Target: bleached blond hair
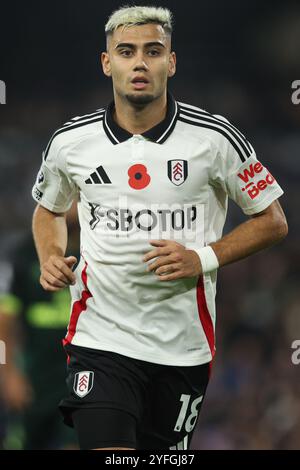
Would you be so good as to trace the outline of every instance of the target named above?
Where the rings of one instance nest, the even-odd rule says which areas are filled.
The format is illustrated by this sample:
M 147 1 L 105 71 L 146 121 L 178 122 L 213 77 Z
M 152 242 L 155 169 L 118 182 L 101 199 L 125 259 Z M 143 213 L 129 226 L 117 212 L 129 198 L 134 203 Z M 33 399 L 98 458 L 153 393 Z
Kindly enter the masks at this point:
M 125 27 L 130 26 L 147 24 L 152 23 L 161 25 L 167 34 L 171 34 L 173 29 L 173 16 L 170 10 L 166 8 L 158 7 L 136 6 L 124 6 L 112 13 L 105 26 L 105 32 L 107 36 L 112 34 L 118 27 L 123 26 Z

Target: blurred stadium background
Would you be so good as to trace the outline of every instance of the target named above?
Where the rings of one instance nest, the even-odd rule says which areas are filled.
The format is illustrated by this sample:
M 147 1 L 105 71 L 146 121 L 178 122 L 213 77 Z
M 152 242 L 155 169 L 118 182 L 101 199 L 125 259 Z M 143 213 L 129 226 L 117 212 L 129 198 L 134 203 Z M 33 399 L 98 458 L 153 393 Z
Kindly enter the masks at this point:
M 195 104 L 213 113 L 224 115 L 242 130 L 254 146 L 258 156 L 278 179 L 285 192 L 280 201 L 286 213 L 290 230 L 287 239 L 277 247 L 220 270 L 218 281 L 217 310 L 217 352 L 212 377 L 193 440 L 193 449 L 300 449 L 300 367 L 291 363 L 292 341 L 300 338 L 299 239 L 300 231 L 299 204 L 300 158 L 300 105 L 292 104 L 292 82 L 300 78 L 300 1 L 219 0 L 174 2 L 162 0 L 135 4 L 168 6 L 175 14 L 175 31 L 173 43 L 178 56 L 178 72 L 168 86 L 177 99 Z M 34 203 L 31 198 L 31 188 L 41 161 L 41 153 L 53 131 L 71 117 L 93 111 L 111 100 L 111 85 L 100 69 L 99 54 L 105 47 L 103 28 L 109 14 L 121 5 L 121 1 L 70 0 L 43 2 L 29 1 L 1 5 L 0 52 L 0 79 L 7 83 L 7 104 L 0 107 L 0 286 L 4 292 L 12 253 L 29 230 Z M 13 413 L 14 428 L 9 421 L 8 411 L 2 403 L 0 426 L 6 448 L 22 448 L 17 413 Z M 244 220 L 244 215 L 231 203 L 225 232 Z M 0 375 L 6 366 L 0 365 Z

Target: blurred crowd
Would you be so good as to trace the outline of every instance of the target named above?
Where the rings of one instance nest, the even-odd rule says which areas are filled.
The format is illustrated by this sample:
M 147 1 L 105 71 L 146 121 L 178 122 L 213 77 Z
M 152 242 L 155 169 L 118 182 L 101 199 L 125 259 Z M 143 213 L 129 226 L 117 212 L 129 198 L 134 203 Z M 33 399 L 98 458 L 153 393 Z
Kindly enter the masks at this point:
M 291 100 L 293 80 L 300 79 L 300 58 L 296 45 L 300 43 L 300 8 L 282 8 L 260 21 L 245 28 L 241 46 L 245 54 L 237 73 L 231 74 L 229 65 L 224 73 L 215 66 L 211 79 L 195 72 L 195 64 L 190 61 L 185 74 L 179 69 L 178 78 L 171 81 L 170 88 L 176 98 L 199 106 L 213 113 L 224 115 L 246 135 L 256 150 L 257 155 L 278 180 L 285 192 L 280 201 L 286 214 L 289 225 L 289 235 L 281 244 L 233 265 L 222 268 L 218 275 L 217 314 L 217 351 L 211 379 L 192 443 L 193 449 L 300 449 L 300 366 L 292 363 L 292 342 L 300 337 L 299 247 L 300 221 L 298 216 L 300 169 L 300 105 L 294 105 Z M 1 108 L 0 147 L 0 293 L 7 295 L 12 288 L 17 247 L 23 246 L 30 233 L 31 218 L 34 206 L 31 196 L 31 188 L 40 164 L 41 154 L 52 132 L 71 117 L 93 111 L 109 102 L 111 98 L 108 85 L 102 84 L 62 97 L 53 96 L 39 100 L 24 96 L 15 104 Z M 0 445 L 4 448 L 68 448 L 76 445 L 74 435 L 64 436 L 57 431 L 55 440 L 49 431 L 48 417 L 40 425 L 35 442 L 29 442 L 25 432 L 31 432 L 27 425 L 36 414 L 34 387 L 39 385 L 40 377 L 33 377 L 28 346 L 29 329 L 25 327 L 22 319 L 24 299 L 19 297 L 20 305 L 7 302 L 0 303 L 0 340 L 1 336 L 1 315 L 9 315 L 13 326 L 6 324 L 11 333 L 12 357 L 22 385 L 6 390 L 3 371 L 5 366 L 1 365 Z M 230 203 L 225 233 L 246 219 L 239 208 Z M 67 322 L 66 318 L 57 325 L 45 325 L 50 330 L 56 329 L 55 350 L 60 351 L 61 346 L 59 340 Z M 26 248 L 18 259 L 18 264 L 26 263 Z M 65 365 L 63 356 L 57 352 L 63 373 Z M 53 375 L 46 380 L 57 382 L 58 377 Z M 13 396 L 16 387 L 24 394 Z M 185 79 L 191 71 L 188 86 Z M 204 55 L 205 44 L 200 51 Z M 52 298 L 42 302 L 53 302 Z

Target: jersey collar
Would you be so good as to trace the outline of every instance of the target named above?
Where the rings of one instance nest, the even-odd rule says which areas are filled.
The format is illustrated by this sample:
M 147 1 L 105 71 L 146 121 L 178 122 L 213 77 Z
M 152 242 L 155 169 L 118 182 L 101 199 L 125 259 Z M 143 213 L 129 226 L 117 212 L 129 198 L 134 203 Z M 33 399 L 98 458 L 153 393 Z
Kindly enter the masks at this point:
M 178 115 L 178 106 L 172 95 L 168 92 L 167 99 L 167 113 L 165 119 L 152 128 L 142 134 L 143 137 L 156 143 L 163 144 L 175 128 Z M 115 122 L 113 118 L 114 102 L 111 102 L 106 109 L 103 121 L 103 126 L 107 136 L 111 141 L 115 145 L 123 142 L 131 138 L 133 134 L 122 128 Z

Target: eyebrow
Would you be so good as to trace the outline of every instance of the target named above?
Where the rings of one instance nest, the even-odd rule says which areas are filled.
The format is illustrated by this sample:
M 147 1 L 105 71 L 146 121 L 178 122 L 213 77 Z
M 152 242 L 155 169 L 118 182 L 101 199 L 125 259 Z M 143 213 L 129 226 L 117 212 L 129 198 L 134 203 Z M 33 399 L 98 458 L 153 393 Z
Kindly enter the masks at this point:
M 115 47 L 115 49 L 122 48 L 120 47 L 125 47 L 133 49 L 137 47 L 135 45 L 131 43 L 127 43 L 123 42 L 124 43 L 118 43 Z M 165 48 L 165 46 L 163 43 L 156 41 L 152 41 L 154 42 L 149 42 L 144 44 L 144 47 L 150 47 L 157 46 Z

